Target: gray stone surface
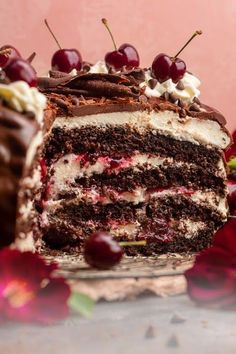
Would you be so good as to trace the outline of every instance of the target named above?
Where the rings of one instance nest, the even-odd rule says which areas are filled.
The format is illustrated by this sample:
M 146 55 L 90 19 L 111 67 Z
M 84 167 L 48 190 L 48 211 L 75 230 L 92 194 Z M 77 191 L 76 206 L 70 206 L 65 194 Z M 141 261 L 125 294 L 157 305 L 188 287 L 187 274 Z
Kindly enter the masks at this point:
M 0 354 L 91 354 L 164 354 L 168 353 L 185 354 L 236 354 L 236 313 L 211 310 L 196 307 L 186 296 L 164 298 L 145 297 L 130 301 L 111 303 L 98 303 L 93 316 L 90 320 L 77 316 L 71 317 L 62 323 L 52 326 L 44 327 L 29 325 L 3 325 L 0 329 Z

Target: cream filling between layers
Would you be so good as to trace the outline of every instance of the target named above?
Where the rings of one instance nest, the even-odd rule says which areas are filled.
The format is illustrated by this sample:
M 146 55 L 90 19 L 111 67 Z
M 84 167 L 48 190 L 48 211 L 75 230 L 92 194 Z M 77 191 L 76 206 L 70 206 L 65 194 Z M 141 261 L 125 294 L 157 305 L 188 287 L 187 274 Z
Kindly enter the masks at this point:
M 83 188 L 78 188 L 76 192 L 76 197 L 72 199 L 67 201 L 68 204 L 77 204 L 81 202 L 95 204 L 99 203 L 103 204 L 107 204 L 122 201 L 130 202 L 136 205 L 140 203 L 147 203 L 154 199 L 158 206 L 158 201 L 167 196 L 173 196 L 184 195 L 198 205 L 207 207 L 221 214 L 222 219 L 226 219 L 228 212 L 228 207 L 226 202 L 226 198 L 223 198 L 219 196 L 212 191 L 189 190 L 184 187 L 174 187 L 162 190 L 154 191 L 150 191 L 144 188 L 138 188 L 130 192 L 117 193 L 117 192 L 111 189 L 106 191 L 106 194 L 102 195 L 100 192 L 93 188 L 87 190 Z M 61 200 L 55 201 L 49 200 L 44 203 L 45 213 L 54 213 L 57 209 L 62 207 Z
M 195 166 L 195 163 L 188 163 L 174 160 L 174 158 L 168 157 L 163 157 L 156 155 L 135 153 L 133 156 L 116 160 L 117 166 L 111 169 L 111 164 L 114 160 L 108 157 L 98 157 L 96 161 L 92 164 L 88 161 L 81 165 L 81 161 L 87 156 L 83 155 L 68 154 L 64 156 L 51 166 L 52 174 L 50 181 L 51 186 L 50 189 L 50 198 L 57 198 L 58 193 L 77 189 L 77 187 L 71 187 L 76 178 L 90 177 L 94 174 L 102 174 L 105 170 L 107 174 L 112 173 L 117 174 L 126 168 L 133 168 L 134 173 L 144 166 L 147 170 L 159 167 L 160 166 L 183 167 L 187 169 Z M 224 179 L 226 178 L 224 165 L 221 159 L 218 164 L 218 170 L 216 171 L 216 175 Z
M 105 129 L 110 126 L 115 126 L 126 125 L 131 128 L 135 129 L 141 133 L 145 132 L 146 129 L 151 130 L 154 135 L 157 132 L 171 137 L 178 140 L 191 142 L 195 144 L 203 144 L 213 146 L 224 150 L 230 143 L 230 137 L 222 128 L 218 122 L 211 120 L 200 119 L 187 116 L 186 118 L 180 119 L 177 113 L 170 111 L 157 112 L 153 111 L 137 111 L 133 112 L 116 112 L 88 115 L 89 116 L 73 117 L 58 117 L 51 128 L 73 129 L 87 126 L 103 128 Z

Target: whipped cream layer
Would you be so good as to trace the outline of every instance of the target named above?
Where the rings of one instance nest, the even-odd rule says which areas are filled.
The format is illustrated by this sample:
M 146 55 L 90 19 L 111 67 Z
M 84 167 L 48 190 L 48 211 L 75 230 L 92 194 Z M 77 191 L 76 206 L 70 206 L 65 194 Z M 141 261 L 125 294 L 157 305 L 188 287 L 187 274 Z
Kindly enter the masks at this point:
M 201 83 L 199 79 L 190 73 L 186 72 L 181 80 L 181 81 L 184 86 L 183 90 L 178 89 L 178 85 L 176 84 L 170 79 L 162 83 L 157 82 L 156 86 L 154 88 L 150 88 L 148 81 L 154 78 L 151 74 L 151 69 L 145 71 L 145 79 L 140 85 L 141 88 L 145 88 L 144 92 L 146 96 L 151 97 L 158 97 L 162 96 L 164 92 L 172 93 L 178 100 L 178 98 L 182 100 L 187 103 L 193 102 L 194 98 L 200 95 L 199 87 Z M 89 73 L 108 73 L 108 69 L 104 61 L 99 61 L 90 68 Z
M 67 129 L 81 128 L 85 126 L 98 127 L 106 129 L 109 126 L 115 126 L 126 125 L 139 131 L 142 133 L 147 129 L 152 130 L 154 134 L 156 130 L 161 134 L 166 135 L 178 140 L 187 141 L 197 144 L 201 144 L 213 146 L 224 150 L 230 143 L 230 136 L 221 126 L 217 121 L 195 118 L 188 116 L 180 119 L 179 115 L 172 111 L 154 112 L 156 111 L 136 111 L 134 112 L 115 112 L 99 114 L 95 114 L 78 117 L 57 117 L 52 127 Z
M 145 88 L 145 95 L 149 97 L 160 97 L 166 92 L 175 95 L 176 99 L 180 99 L 185 102 L 189 103 L 193 102 L 194 98 L 200 97 L 200 92 L 199 87 L 201 83 L 199 79 L 190 73 L 186 72 L 181 80 L 182 84 L 183 84 L 184 88 L 183 90 L 178 89 L 178 84 L 175 83 L 170 79 L 162 83 L 157 82 L 156 86 L 154 88 L 150 88 L 148 83 L 152 78 L 150 69 L 145 72 L 145 81 L 139 85 Z
M 8 84 L 0 84 L 0 96 L 6 103 L 9 107 L 21 113 L 24 112 L 33 112 L 37 121 L 42 125 L 43 119 L 43 113 L 46 106 L 46 98 L 43 94 L 39 92 L 37 88 L 29 86 L 26 82 L 22 81 L 18 81 Z
M 103 192 L 95 187 L 86 189 L 78 186 L 72 191 L 77 195 L 72 199 L 70 199 L 69 204 L 77 204 L 81 202 L 96 204 L 98 203 L 103 204 L 107 204 L 124 201 L 136 205 L 140 203 L 148 203 L 154 199 L 157 200 L 157 206 L 159 200 L 168 196 L 174 197 L 183 196 L 190 199 L 196 204 L 205 206 L 221 214 L 223 219 L 227 219 L 228 207 L 225 198 L 218 195 L 211 190 L 201 191 L 203 190 L 194 190 L 183 187 L 177 187 L 154 189 L 152 190 L 144 188 L 137 188 L 131 192 L 130 191 L 118 192 L 112 188 L 107 188 Z M 45 211 L 56 211 L 57 209 L 62 207 L 61 200 L 54 201 L 50 199 L 44 203 Z M 50 196 L 50 189 L 49 194 Z
M 168 166 L 183 167 L 187 169 L 194 166 L 196 164 L 179 161 L 175 161 L 174 158 L 168 157 L 163 157 L 155 155 L 137 153 L 129 157 L 124 157 L 118 160 L 114 160 L 108 157 L 97 157 L 92 163 L 86 160 L 86 155 L 66 154 L 50 166 L 49 173 L 50 177 L 49 181 L 50 189 L 50 193 L 49 197 L 56 200 L 61 192 L 73 191 L 77 190 L 75 179 L 86 177 L 88 178 L 95 174 L 117 174 L 127 168 L 132 168 L 133 172 L 139 171 L 143 167 L 147 170 L 156 168 L 160 166 Z M 224 178 L 226 177 L 223 161 L 221 159 L 218 164 L 218 169 L 214 175 Z

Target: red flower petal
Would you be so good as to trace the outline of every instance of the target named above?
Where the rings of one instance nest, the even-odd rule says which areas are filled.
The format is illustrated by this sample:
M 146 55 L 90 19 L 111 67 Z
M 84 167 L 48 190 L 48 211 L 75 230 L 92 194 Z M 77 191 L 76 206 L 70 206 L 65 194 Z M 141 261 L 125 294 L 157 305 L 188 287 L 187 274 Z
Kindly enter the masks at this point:
M 193 267 L 185 272 L 187 283 L 187 288 L 189 296 L 196 302 L 202 304 L 213 304 L 218 307 L 224 308 L 229 307 L 236 307 L 236 256 L 230 253 L 226 250 L 215 246 L 204 251 L 196 257 L 195 263 Z
M 232 218 L 215 234 L 213 241 L 213 245 L 221 248 L 225 250 L 236 257 L 236 219 Z
M 6 248 L 0 251 L 0 283 L 7 283 L 13 279 L 15 280 L 18 279 L 30 284 L 31 290 L 36 291 L 40 286 L 42 280 L 49 278 L 54 270 L 57 269 L 57 265 L 53 264 L 47 265 L 43 258 L 38 255 L 31 252 L 21 252 L 17 250 L 13 250 Z
M 67 303 L 70 293 L 70 289 L 63 278 L 52 278 L 52 273 L 57 267 L 56 263 L 48 265 L 43 258 L 36 254 L 29 252 L 21 252 L 17 250 L 4 249 L 0 251 L 0 314 L 2 318 L 13 319 L 24 321 L 37 321 L 43 323 L 51 323 L 65 318 L 68 314 L 68 307 Z
M 70 295 L 70 289 L 68 285 L 63 278 L 55 278 L 50 281 L 46 287 L 40 290 L 35 298 L 21 308 L 16 311 L 12 308 L 8 309 L 7 317 L 11 319 L 15 319 L 28 322 L 29 321 L 37 322 L 45 324 L 51 324 L 64 319 L 68 316 L 69 308 L 67 303 Z

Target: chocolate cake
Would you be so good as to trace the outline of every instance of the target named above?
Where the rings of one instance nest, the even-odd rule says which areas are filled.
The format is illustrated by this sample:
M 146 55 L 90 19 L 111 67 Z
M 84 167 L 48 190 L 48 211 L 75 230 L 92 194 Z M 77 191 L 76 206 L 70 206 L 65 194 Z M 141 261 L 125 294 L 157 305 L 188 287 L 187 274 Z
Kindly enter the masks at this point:
M 26 82 L 20 81 L 9 84 L 0 84 L 0 216 L 0 247 L 11 245 L 15 241 L 16 246 L 22 249 L 33 249 L 35 245 L 33 234 L 38 234 L 37 226 L 38 222 L 38 218 L 34 206 L 34 197 L 40 186 L 40 170 L 38 162 L 39 147 L 43 140 L 42 123 L 43 125 L 43 113 L 46 103 L 45 97 L 35 88 L 30 88 Z
M 174 83 L 171 79 L 161 83 L 153 78 L 150 69 L 121 70 L 115 73 L 109 72 L 102 61 L 81 71 L 75 76 L 67 75 L 52 70 L 51 77 L 39 78 L 39 89 L 47 96 L 48 104 L 45 114 L 46 135 L 42 155 L 43 186 L 40 199 L 37 203 L 37 209 L 40 213 L 39 222 L 44 245 L 49 247 L 71 252 L 78 252 L 89 235 L 98 230 L 108 231 L 118 240 L 148 240 L 148 246 L 127 249 L 129 254 L 136 252 L 147 254 L 170 252 L 197 251 L 209 245 L 213 234 L 227 220 L 228 208 L 227 203 L 226 174 L 223 153 L 230 143 L 230 136 L 225 127 L 225 118 L 217 111 L 199 102 L 199 80 L 187 71 L 181 81 Z

